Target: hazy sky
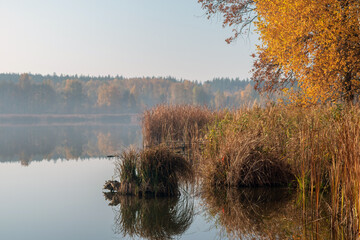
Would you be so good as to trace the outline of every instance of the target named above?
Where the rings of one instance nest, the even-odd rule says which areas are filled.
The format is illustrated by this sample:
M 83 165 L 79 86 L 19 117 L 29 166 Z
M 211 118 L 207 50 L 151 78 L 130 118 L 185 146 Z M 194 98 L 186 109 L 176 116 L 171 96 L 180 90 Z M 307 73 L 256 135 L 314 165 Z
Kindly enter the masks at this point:
M 222 29 L 220 20 L 216 19 L 209 20 L 204 17 L 204 12 L 196 0 L 0 0 L 0 72 L 26 72 L 46 74 L 53 73 L 95 75 L 122 75 L 127 77 L 142 76 L 172 76 L 185 79 L 202 81 L 216 77 L 236 77 L 245 78 L 250 76 L 249 72 L 253 61 L 250 55 L 255 50 L 256 36 L 244 37 L 229 45 L 224 40 L 231 35 L 231 29 Z

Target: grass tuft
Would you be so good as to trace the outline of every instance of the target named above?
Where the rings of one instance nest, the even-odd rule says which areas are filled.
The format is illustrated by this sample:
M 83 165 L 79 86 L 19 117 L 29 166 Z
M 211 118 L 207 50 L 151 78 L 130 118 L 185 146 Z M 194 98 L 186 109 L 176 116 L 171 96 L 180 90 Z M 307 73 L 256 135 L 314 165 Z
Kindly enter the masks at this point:
M 193 177 L 193 172 L 190 164 L 183 156 L 174 152 L 174 151 L 163 145 L 158 146 L 142 150 L 138 153 L 135 149 L 124 150 L 119 159 L 115 162 L 116 171 L 120 177 L 121 185 L 119 192 L 128 195 L 150 195 L 175 196 L 179 194 L 179 184 L 192 181 Z

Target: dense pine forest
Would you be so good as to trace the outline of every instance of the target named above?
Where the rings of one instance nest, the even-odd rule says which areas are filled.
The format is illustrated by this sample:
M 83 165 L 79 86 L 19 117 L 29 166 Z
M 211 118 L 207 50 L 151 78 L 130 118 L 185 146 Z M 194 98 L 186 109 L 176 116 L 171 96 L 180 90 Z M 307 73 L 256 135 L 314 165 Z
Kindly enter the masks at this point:
M 0 114 L 16 114 L 75 113 L 79 114 L 86 113 L 136 113 L 158 104 L 178 104 L 205 105 L 216 110 L 223 107 L 236 108 L 256 102 L 260 104 L 266 101 L 266 97 L 261 96 L 253 90 L 254 83 L 247 79 L 243 80 L 239 79 L 219 78 L 200 83 L 171 77 L 145 77 L 127 78 L 120 76 L 99 76 L 95 77 L 89 76 L 48 75 L 4 73 L 0 75 Z

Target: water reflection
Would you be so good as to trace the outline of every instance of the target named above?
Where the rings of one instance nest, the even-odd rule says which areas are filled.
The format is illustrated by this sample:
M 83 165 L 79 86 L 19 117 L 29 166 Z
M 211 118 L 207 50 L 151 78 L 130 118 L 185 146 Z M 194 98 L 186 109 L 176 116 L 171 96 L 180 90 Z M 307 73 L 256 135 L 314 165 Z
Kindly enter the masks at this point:
M 320 217 L 315 219 L 315 210 L 309 206 L 303 212 L 302 205 L 299 201 L 299 194 L 288 189 L 274 188 L 247 188 L 245 189 L 224 189 L 208 191 L 202 191 L 200 195 L 196 194 L 192 197 L 149 199 L 144 199 L 133 197 L 122 196 L 115 193 L 104 193 L 106 199 L 115 210 L 115 233 L 120 234 L 125 237 L 152 239 L 167 239 L 184 234 L 190 226 L 195 219 L 206 219 L 207 225 L 199 227 L 211 232 L 212 238 L 228 239 L 336 239 L 330 230 L 327 211 L 321 209 Z M 197 209 L 196 213 L 193 208 Z
M 104 193 L 106 199 L 110 201 L 110 205 L 114 206 L 115 213 L 114 228 L 115 233 L 123 236 L 138 237 L 149 239 L 171 239 L 184 233 L 189 228 L 193 221 L 194 211 L 194 203 L 189 197 L 155 198 L 149 198 L 151 199 L 123 196 L 113 193 Z
M 140 127 L 132 125 L 123 125 L 89 126 L 86 125 L 82 126 L 14 126 L 0 127 L 0 162 L 20 161 L 22 165 L 27 165 L 32 161 L 40 161 L 44 159 L 48 160 L 53 159 L 73 159 L 95 157 L 100 157 L 119 152 L 119 150 L 132 144 L 140 144 L 141 140 Z
M 304 213 L 298 200 L 298 194 L 287 189 L 275 188 L 261 188 L 247 189 L 226 189 L 209 191 L 205 191 L 202 195 L 204 206 L 211 217 L 216 219 L 216 221 L 223 230 L 220 234 L 221 238 L 248 239 L 331 239 L 330 226 L 326 221 L 326 217 L 317 219 L 313 218 L 313 210 L 309 207 Z

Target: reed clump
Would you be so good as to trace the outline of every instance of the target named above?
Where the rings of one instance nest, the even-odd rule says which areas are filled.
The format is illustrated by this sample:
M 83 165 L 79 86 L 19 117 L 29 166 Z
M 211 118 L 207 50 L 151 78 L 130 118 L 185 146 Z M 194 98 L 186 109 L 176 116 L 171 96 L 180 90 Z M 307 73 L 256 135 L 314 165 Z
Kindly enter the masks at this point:
M 271 186 L 288 185 L 295 179 L 295 175 L 292 170 L 292 166 L 285 156 L 287 142 L 284 135 L 289 133 L 280 131 L 286 126 L 291 129 L 284 120 L 283 111 L 275 108 L 269 108 L 265 109 L 258 107 L 246 108 L 233 112 L 228 112 L 226 116 L 222 119 L 213 123 L 209 128 L 205 139 L 201 163 L 202 175 L 205 179 L 205 183 L 215 186 L 219 186 L 223 185 L 236 187 L 249 186 Z
M 115 164 L 115 170 L 120 179 L 120 187 L 117 192 L 126 195 L 145 195 L 168 196 L 175 196 L 179 194 L 179 184 L 183 182 L 190 182 L 193 178 L 193 171 L 188 161 L 186 161 L 184 157 L 174 152 L 174 151 L 163 145 L 159 145 L 151 148 L 144 149 L 138 152 L 134 149 L 124 150 Z
M 144 147 L 149 147 L 159 145 L 164 143 L 173 148 L 178 146 L 180 142 L 185 148 L 191 148 L 192 146 L 197 145 L 199 140 L 201 140 L 205 133 L 203 131 L 207 125 L 223 115 L 220 111 L 215 112 L 204 106 L 182 105 L 159 105 L 151 109 L 147 110 L 143 113 L 142 126 L 143 139 Z

